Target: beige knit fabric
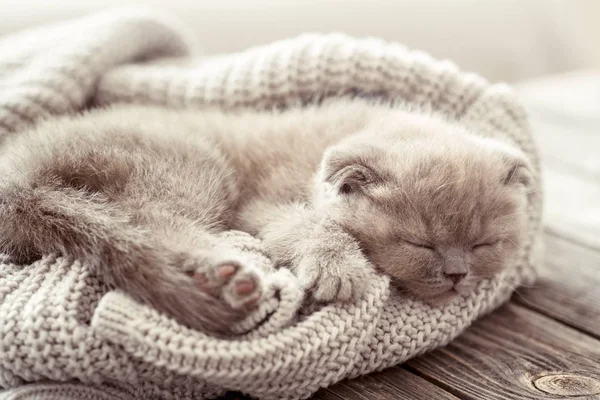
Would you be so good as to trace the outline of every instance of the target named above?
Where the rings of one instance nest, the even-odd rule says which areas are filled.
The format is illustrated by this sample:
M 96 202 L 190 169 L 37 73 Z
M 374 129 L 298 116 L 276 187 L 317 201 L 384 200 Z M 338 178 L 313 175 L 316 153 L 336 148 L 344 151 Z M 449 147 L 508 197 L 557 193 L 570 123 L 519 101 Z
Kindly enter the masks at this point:
M 111 292 L 81 263 L 50 256 L 25 268 L 0 261 L 0 388 L 18 388 L 0 394 L 3 399 L 106 398 L 118 392 L 123 399 L 196 399 L 213 397 L 227 389 L 245 392 L 263 399 L 306 399 L 319 388 L 396 364 L 442 345 L 456 337 L 478 317 L 504 303 L 518 284 L 533 282 L 538 258 L 541 200 L 538 181 L 529 206 L 530 234 L 519 263 L 499 278 L 481 284 L 475 293 L 441 308 L 433 308 L 390 291 L 387 279 L 372 275 L 365 297 L 355 304 L 330 306 L 298 312 L 302 293 L 292 275 L 284 269 L 270 274 L 270 287 L 263 305 L 239 327 L 251 333 L 224 341 L 183 328 L 168 318 L 118 292 Z M 19 35 L 0 42 L 0 135 L 14 134 L 38 118 L 74 111 L 92 103 L 131 102 L 178 107 L 201 107 L 210 104 L 230 109 L 242 106 L 258 108 L 281 107 L 317 97 L 356 94 L 396 99 L 436 109 L 475 127 L 480 134 L 505 138 L 525 151 L 537 167 L 538 160 L 525 114 L 510 89 L 459 71 L 452 63 L 437 61 L 423 53 L 373 39 L 360 40 L 341 35 L 308 35 L 216 59 L 166 60 L 151 62 L 155 57 L 184 55 L 188 48 L 180 30 L 162 17 L 137 11 L 114 11 L 98 16 Z M 257 240 L 241 233 L 227 233 L 238 237 L 239 246 L 266 268 L 271 267 Z

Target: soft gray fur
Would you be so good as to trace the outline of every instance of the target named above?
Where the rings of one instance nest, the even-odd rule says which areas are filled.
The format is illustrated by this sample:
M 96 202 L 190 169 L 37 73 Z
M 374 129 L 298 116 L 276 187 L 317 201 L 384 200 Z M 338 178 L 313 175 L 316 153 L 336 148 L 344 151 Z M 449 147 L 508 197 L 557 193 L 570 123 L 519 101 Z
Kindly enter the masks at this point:
M 147 107 L 120 106 L 46 122 L 31 131 L 8 140 L 0 152 L 0 249 L 22 264 L 54 252 L 88 261 L 101 278 L 191 327 L 210 332 L 225 332 L 261 299 L 263 276 L 255 266 L 214 234 L 229 229 L 239 229 L 260 237 L 277 265 L 290 268 L 301 280 L 312 299 L 319 301 L 349 301 L 360 296 L 368 267 L 390 274 L 398 286 L 423 299 L 438 301 L 469 292 L 478 281 L 500 272 L 515 255 L 524 231 L 528 165 L 522 153 L 496 140 L 476 137 L 460 126 L 426 114 L 359 100 L 345 100 L 279 112 L 172 111 Z

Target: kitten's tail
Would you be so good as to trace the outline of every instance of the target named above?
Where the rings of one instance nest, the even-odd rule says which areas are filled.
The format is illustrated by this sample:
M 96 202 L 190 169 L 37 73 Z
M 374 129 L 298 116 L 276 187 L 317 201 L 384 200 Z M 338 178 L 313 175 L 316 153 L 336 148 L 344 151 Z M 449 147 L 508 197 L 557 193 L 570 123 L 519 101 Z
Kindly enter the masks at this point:
M 149 240 L 150 235 L 131 223 L 133 217 L 113 203 L 108 202 L 102 195 L 71 188 L 7 186 L 0 184 L 0 253 L 6 253 L 18 263 L 29 263 L 47 254 L 57 253 L 87 262 L 94 273 L 111 286 L 121 288 L 133 297 L 175 317 L 178 321 L 196 329 L 213 332 L 226 332 L 233 318 L 231 310 L 225 307 L 215 298 L 199 290 L 190 278 L 173 266 L 171 255 L 178 256 L 175 252 Z
M 60 253 L 65 256 L 82 257 L 88 258 L 92 254 L 97 253 L 103 243 L 115 239 L 115 234 L 127 219 L 126 215 L 120 213 L 99 195 L 71 188 L 28 187 L 15 185 L 0 187 L 0 251 L 8 254 L 19 263 L 29 263 L 48 253 Z M 122 236 L 118 242 L 128 239 Z M 121 245 L 113 242 L 118 249 Z

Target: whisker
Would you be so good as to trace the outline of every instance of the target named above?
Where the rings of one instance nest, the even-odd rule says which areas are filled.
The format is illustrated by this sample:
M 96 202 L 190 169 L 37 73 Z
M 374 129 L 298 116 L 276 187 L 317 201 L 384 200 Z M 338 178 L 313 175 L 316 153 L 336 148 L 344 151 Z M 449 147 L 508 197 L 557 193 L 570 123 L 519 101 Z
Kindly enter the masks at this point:
M 497 218 L 499 220 L 517 215 L 537 215 L 537 213 L 536 212 L 532 212 L 520 211 L 522 212 L 517 212 L 503 215 Z
M 514 246 L 523 251 L 523 248 L 508 237 L 505 237 L 505 241 L 506 240 L 512 243 Z

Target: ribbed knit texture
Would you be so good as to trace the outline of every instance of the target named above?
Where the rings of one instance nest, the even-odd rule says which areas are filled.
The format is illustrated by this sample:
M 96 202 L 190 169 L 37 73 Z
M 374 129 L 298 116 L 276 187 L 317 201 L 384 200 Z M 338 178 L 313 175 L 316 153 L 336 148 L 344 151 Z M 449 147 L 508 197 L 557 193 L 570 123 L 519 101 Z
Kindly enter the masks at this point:
M 99 279 L 90 275 L 86 264 L 50 256 L 30 266 L 16 266 L 0 260 L 0 387 L 16 388 L 0 394 L 1 399 L 106 399 L 118 392 L 122 399 L 208 399 L 226 390 L 237 390 L 265 399 L 305 399 L 321 387 L 396 364 L 450 342 L 477 318 L 505 302 L 518 284 L 534 282 L 540 240 L 541 191 L 538 178 L 529 205 L 529 235 L 518 263 L 498 279 L 482 282 L 475 293 L 441 308 L 433 308 L 390 291 L 387 278 L 372 275 L 364 298 L 355 304 L 326 306 L 299 312 L 303 292 L 287 269 L 274 272 L 265 302 L 237 328 L 245 333 L 229 340 L 213 338 L 190 330 L 119 292 L 109 292 Z M 117 11 L 17 35 L 0 41 L 0 136 L 14 134 L 39 118 L 75 111 L 92 104 L 124 102 L 195 108 L 213 104 L 228 109 L 244 106 L 259 109 L 281 107 L 320 97 L 355 94 L 394 99 L 438 110 L 466 123 L 482 135 L 505 138 L 524 150 L 536 167 L 535 176 L 539 177 L 538 160 L 524 110 L 506 85 L 491 85 L 478 76 L 459 71 L 452 63 L 437 61 L 426 54 L 374 39 L 356 39 L 342 35 L 307 35 L 219 58 L 151 61 L 160 56 L 183 56 L 189 49 L 179 27 L 146 11 Z M 240 246 L 268 270 L 272 268 L 257 239 L 235 232 Z

